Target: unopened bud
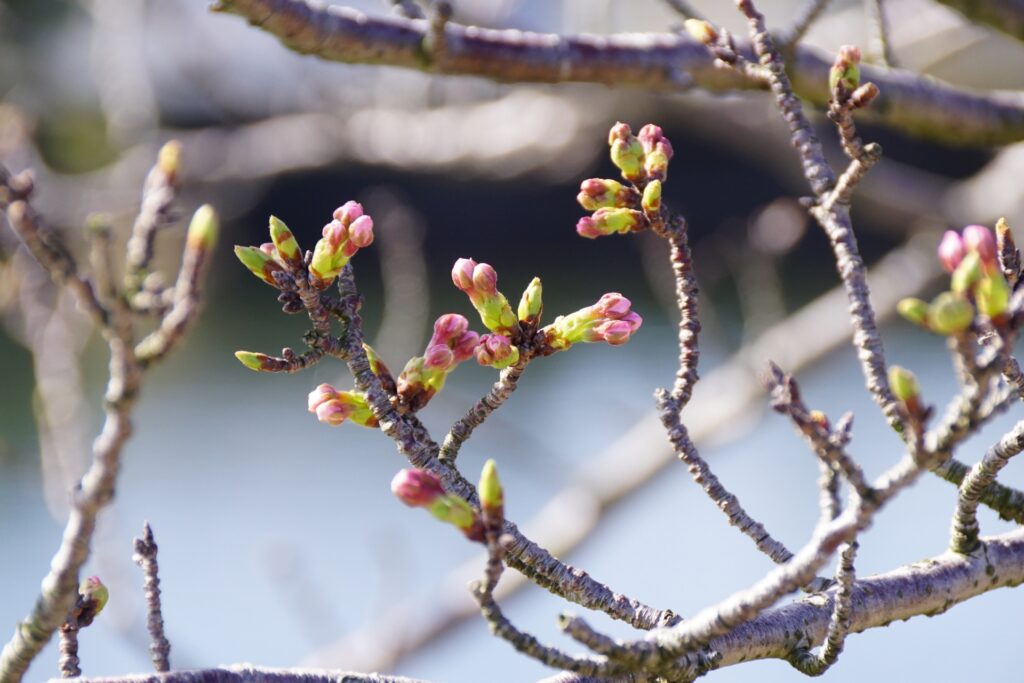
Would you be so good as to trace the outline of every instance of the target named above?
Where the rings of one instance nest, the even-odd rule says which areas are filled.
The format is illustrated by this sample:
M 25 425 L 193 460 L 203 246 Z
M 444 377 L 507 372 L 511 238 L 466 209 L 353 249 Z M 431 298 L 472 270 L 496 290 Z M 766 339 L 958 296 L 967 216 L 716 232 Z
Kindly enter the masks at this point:
M 935 298 L 929 306 L 928 315 L 928 325 L 931 330 L 942 335 L 948 335 L 957 334 L 969 328 L 973 321 L 974 315 L 974 309 L 970 302 L 961 294 L 954 292 L 944 292 Z
M 219 230 L 219 220 L 216 210 L 208 204 L 204 204 L 197 209 L 192 218 L 187 232 L 186 247 L 193 250 L 210 251 L 216 242 Z
M 592 211 L 602 208 L 624 206 L 629 200 L 631 191 L 616 180 L 592 178 L 582 182 L 580 192 L 577 196 L 578 203 L 587 211 Z
M 245 367 L 258 372 L 267 370 L 270 357 L 265 354 L 240 350 L 235 352 L 235 356 Z
M 850 96 L 849 100 L 851 107 L 858 109 L 866 107 L 879 95 L 879 89 L 873 82 L 868 82 L 858 87 Z
M 157 161 L 157 165 L 163 173 L 173 180 L 177 177 L 180 171 L 180 167 L 182 151 L 182 146 L 180 142 L 176 140 L 170 140 L 163 145 L 158 152 Z
M 691 18 L 684 21 L 684 27 L 688 34 L 696 40 L 705 45 L 711 45 L 718 41 L 719 35 L 717 31 L 713 25 L 707 21 Z
M 660 210 L 661 205 L 662 185 L 660 180 L 655 179 L 649 182 L 644 189 L 642 200 L 642 208 L 648 215 L 657 214 Z
M 577 233 L 584 237 L 591 238 L 618 233 L 625 234 L 642 230 L 648 226 L 648 221 L 642 212 L 630 209 L 620 208 L 598 209 L 592 216 L 581 218 L 577 224 Z
M 896 365 L 889 367 L 888 376 L 889 383 L 893 394 L 897 399 L 905 403 L 915 401 L 919 396 L 919 387 L 915 376 L 911 371 Z
M 620 169 L 624 178 L 634 182 L 641 180 L 644 176 L 644 153 L 640 141 L 632 135 L 625 139 L 617 139 L 611 144 L 610 155 L 613 164 Z
M 542 284 L 539 277 L 534 277 L 524 291 L 520 300 L 518 307 L 517 316 L 521 322 L 530 325 L 538 325 L 543 311 L 542 292 Z
M 277 288 L 277 284 L 273 276 L 273 272 L 284 272 L 284 267 L 270 254 L 258 247 L 236 245 L 234 251 L 236 256 L 248 270 L 260 279 Z
M 995 271 L 991 273 L 986 273 L 974 288 L 975 301 L 979 312 L 991 319 L 1001 316 L 1008 309 L 1010 294 L 1010 289 L 1001 272 Z
M 983 265 L 987 268 L 995 266 L 997 262 L 997 246 L 994 234 L 986 227 L 979 225 L 969 225 L 963 229 L 963 244 L 967 250 L 977 253 Z
M 476 359 L 479 364 L 492 367 L 496 369 L 503 369 L 517 362 L 520 356 L 518 348 L 506 337 L 502 335 L 497 334 L 493 335 L 485 335 L 480 338 L 475 350 Z
M 830 70 L 829 77 L 829 91 L 835 94 L 840 86 L 848 94 L 856 90 L 859 85 L 860 78 L 859 65 L 861 57 L 859 48 L 851 45 L 843 45 L 840 50 Z
M 482 470 L 478 488 L 478 492 L 481 506 L 488 514 L 492 511 L 499 512 L 502 510 L 504 502 L 502 485 L 498 476 L 495 460 L 489 458 L 485 463 Z
M 269 221 L 269 230 L 270 236 L 278 254 L 283 261 L 292 265 L 301 265 L 302 261 L 302 256 L 300 248 L 293 234 L 284 222 L 274 216 L 270 216 Z
M 101 581 L 98 576 L 90 576 L 83 580 L 79 585 L 78 592 L 81 600 L 88 610 L 93 618 L 102 611 L 109 599 L 109 590 Z
M 424 470 L 410 468 L 406 468 L 396 474 L 391 483 L 391 492 L 408 506 L 417 507 L 429 506 L 445 493 L 441 483 L 437 476 Z
M 954 292 L 961 293 L 966 293 L 982 278 L 982 263 L 981 258 L 976 251 L 968 251 L 952 275 L 951 280 L 951 288 Z
M 943 235 L 937 250 L 939 260 L 945 270 L 949 273 L 953 273 L 961 263 L 965 252 L 964 247 L 963 240 L 957 232 L 952 230 L 947 230 Z
M 928 304 L 924 301 L 918 298 L 903 298 L 897 305 L 897 310 L 899 314 L 912 323 L 922 326 L 927 326 Z

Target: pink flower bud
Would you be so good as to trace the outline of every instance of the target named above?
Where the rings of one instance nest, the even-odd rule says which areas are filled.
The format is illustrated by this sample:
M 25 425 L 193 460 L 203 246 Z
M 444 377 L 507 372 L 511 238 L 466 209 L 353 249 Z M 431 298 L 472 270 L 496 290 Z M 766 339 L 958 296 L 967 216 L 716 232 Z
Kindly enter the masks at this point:
M 947 230 L 944 234 L 938 247 L 938 257 L 944 269 L 950 273 L 954 272 L 962 260 L 964 255 L 964 243 L 960 235 L 956 232 L 952 230 Z
M 627 320 L 608 320 L 596 326 L 595 331 L 599 337 L 611 345 L 620 345 L 626 343 L 629 339 L 633 331 L 632 325 Z
M 594 313 L 604 318 L 617 319 L 621 318 L 630 312 L 631 304 L 630 300 L 618 293 L 605 293 L 594 306 Z
M 352 406 L 349 404 L 337 399 L 333 399 L 322 402 L 318 405 L 315 410 L 317 418 L 320 422 L 335 426 L 342 424 L 348 417 L 352 411 Z
M 339 221 L 335 220 L 323 226 L 322 235 L 327 241 L 332 251 L 336 251 L 340 245 L 348 239 L 348 229 Z
M 435 344 L 427 348 L 424 354 L 424 366 L 433 369 L 445 370 L 451 367 L 454 363 L 455 358 L 453 352 L 447 345 L 441 344 Z
M 359 247 L 354 241 L 350 240 L 342 244 L 341 247 L 340 252 L 345 259 L 350 259 L 359 249 Z
M 453 341 L 459 339 L 468 329 L 468 320 L 462 315 L 449 313 L 442 315 L 435 321 L 433 329 L 433 335 L 428 345 L 443 344 L 451 346 Z
M 644 149 L 645 153 L 649 153 L 655 149 L 655 145 L 659 142 L 665 140 L 661 127 L 654 124 L 647 124 L 641 128 L 637 136 Z
M 453 282 L 457 288 L 464 292 L 469 293 L 474 290 L 473 276 L 477 263 L 471 259 L 460 258 L 456 262 L 452 271 L 452 278 Z
M 642 317 L 635 312 L 631 312 L 621 318 L 620 321 L 628 323 L 630 325 L 631 333 L 636 331 L 642 326 Z
M 497 274 L 493 267 L 485 263 L 481 263 L 474 268 L 472 279 L 475 287 L 481 294 L 493 294 L 496 292 Z
M 362 205 L 354 201 L 348 201 L 333 212 L 333 218 L 347 226 L 357 219 L 364 215 L 363 209 Z
M 479 336 L 476 332 L 470 331 L 466 331 L 451 345 L 451 349 L 454 355 L 454 362 L 459 363 L 464 361 L 473 356 L 475 347 L 477 346 L 479 340 Z
M 338 392 L 332 385 L 326 383 L 322 383 L 315 388 L 308 396 L 308 408 L 309 412 L 315 412 L 320 405 L 327 401 L 337 398 Z
M 349 228 L 349 234 L 351 242 L 358 248 L 363 248 L 371 245 L 374 239 L 373 226 L 373 219 L 368 215 L 361 215 L 350 223 Z
M 475 351 L 476 358 L 479 364 L 488 366 L 500 362 L 508 357 L 512 352 L 513 347 L 510 340 L 506 337 L 502 335 L 483 335 L 480 339 Z
M 277 251 L 275 245 L 271 242 L 265 242 L 259 246 L 260 251 L 272 257 L 277 257 Z
M 963 229 L 963 246 L 969 251 L 973 251 L 977 253 L 985 266 L 991 266 L 996 264 L 996 260 L 997 248 L 994 234 L 986 227 L 979 225 L 969 225 Z
M 603 235 L 603 233 L 598 229 L 594 220 L 589 216 L 585 216 L 580 218 L 576 226 L 576 230 L 579 235 L 586 238 L 594 239 Z
M 610 146 L 615 140 L 628 140 L 632 133 L 630 126 L 626 123 L 618 122 L 610 129 L 608 142 Z
M 397 473 L 391 483 L 391 492 L 409 507 L 421 507 L 430 505 L 445 493 L 440 481 L 435 475 L 421 469 L 406 468 Z

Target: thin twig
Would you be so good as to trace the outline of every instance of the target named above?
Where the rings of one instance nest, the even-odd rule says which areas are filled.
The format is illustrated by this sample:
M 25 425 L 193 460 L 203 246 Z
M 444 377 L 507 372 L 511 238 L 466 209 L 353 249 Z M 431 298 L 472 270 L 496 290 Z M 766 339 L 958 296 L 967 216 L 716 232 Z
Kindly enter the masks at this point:
M 893 53 L 890 38 L 890 31 L 883 0 L 864 0 L 864 5 L 869 25 L 869 55 L 881 65 L 889 68 L 896 67 L 897 63 Z
M 827 7 L 831 0 L 805 0 L 789 27 L 779 33 L 777 40 L 784 52 L 793 49 L 806 34 L 813 24 L 821 15 Z
M 147 626 L 150 636 L 149 652 L 156 672 L 166 672 L 170 670 L 170 662 L 169 657 L 171 646 L 165 634 L 160 595 L 159 568 L 157 558 L 158 549 L 149 523 L 145 521 L 142 538 L 135 538 L 133 560 L 144 572 L 144 590 L 147 607 Z

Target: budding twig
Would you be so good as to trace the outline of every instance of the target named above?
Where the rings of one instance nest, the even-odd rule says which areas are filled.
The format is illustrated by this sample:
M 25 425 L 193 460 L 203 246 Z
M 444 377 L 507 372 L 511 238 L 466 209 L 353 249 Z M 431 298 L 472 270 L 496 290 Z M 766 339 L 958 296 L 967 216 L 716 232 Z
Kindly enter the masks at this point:
M 465 416 L 455 423 L 446 435 L 439 451 L 439 459 L 443 462 L 454 463 L 462 444 L 471 436 L 474 430 L 484 422 L 491 413 L 505 403 L 516 388 L 528 361 L 527 355 L 523 355 L 517 363 L 501 371 L 499 378 L 492 386 L 489 392 L 472 407 Z

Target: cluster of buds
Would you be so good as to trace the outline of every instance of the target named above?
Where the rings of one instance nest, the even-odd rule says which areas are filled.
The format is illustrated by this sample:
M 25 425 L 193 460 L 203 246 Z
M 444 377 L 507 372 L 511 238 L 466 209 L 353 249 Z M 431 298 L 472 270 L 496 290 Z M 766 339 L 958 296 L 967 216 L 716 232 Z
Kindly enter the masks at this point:
M 990 229 L 979 225 L 969 225 L 960 233 L 950 230 L 944 234 L 938 248 L 938 258 L 943 267 L 950 275 L 950 290 L 940 294 L 929 304 L 917 298 L 904 299 L 898 303 L 898 311 L 910 321 L 937 334 L 954 335 L 966 331 L 974 323 L 975 311 L 996 323 L 1004 321 L 1009 305 L 1011 288 L 999 264 L 997 239 Z M 1006 228 L 1002 241 L 1013 240 Z
M 364 214 L 362 206 L 353 200 L 335 210 L 334 219 L 323 228 L 322 237 L 315 245 L 309 264 L 309 272 L 315 285 L 322 289 L 330 284 L 359 249 L 373 243 L 373 222 L 370 216 Z M 257 247 L 236 245 L 235 252 L 239 260 L 258 278 L 279 289 L 283 289 L 291 274 L 299 274 L 305 269 L 306 259 L 293 233 L 283 221 L 271 215 L 269 223 L 270 241 Z
M 646 124 L 635 137 L 628 124 L 621 122 L 612 127 L 609 137 L 611 159 L 631 185 L 627 186 L 614 180 L 593 178 L 583 181 L 577 200 L 584 209 L 593 213 L 580 219 L 577 224 L 577 233 L 584 237 L 595 238 L 603 235 L 622 234 L 640 231 L 650 226 L 652 219 L 659 216 L 661 208 L 662 183 L 667 177 L 668 165 L 673 155 L 672 145 L 658 125 Z
M 478 263 L 471 259 L 461 258 L 456 261 L 452 270 L 452 281 L 457 288 L 467 294 L 472 304 L 479 314 L 485 327 L 498 335 L 512 336 L 518 328 L 518 320 L 505 297 L 497 288 L 497 274 L 493 267 L 485 263 Z
M 354 391 L 339 391 L 329 384 L 323 383 L 316 387 L 308 396 L 308 411 L 316 414 L 318 421 L 334 426 L 340 425 L 347 420 L 365 427 L 377 427 L 378 421 L 370 409 L 365 393 Z
M 834 100 L 838 103 L 845 104 L 854 109 L 865 107 L 878 95 L 878 88 L 872 83 L 860 84 L 860 69 L 861 53 L 859 47 L 852 45 L 844 45 L 840 49 L 829 71 L 829 90 Z
M 391 482 L 392 493 L 408 506 L 425 508 L 438 520 L 456 526 L 468 539 L 480 542 L 484 541 L 484 527 L 479 515 L 465 500 L 453 494 L 446 493 L 439 479 L 433 474 L 424 470 L 409 468 L 400 471 Z
M 315 246 L 309 268 L 311 274 L 318 278 L 325 286 L 334 280 L 344 267 L 359 249 L 371 245 L 374 239 L 372 218 L 363 212 L 363 207 L 358 202 L 350 201 L 334 211 L 332 221 L 323 227 L 321 238 Z
M 568 315 L 560 316 L 552 323 L 541 330 L 545 337 L 546 345 L 554 351 L 563 350 L 578 342 L 606 342 L 612 345 L 620 345 L 626 343 L 632 334 L 638 330 L 642 323 L 642 318 L 631 310 L 631 301 L 620 294 L 616 293 L 606 293 L 594 304 Z
M 469 329 L 468 319 L 458 314 L 444 314 L 435 321 L 433 334 L 423 356 L 417 356 L 410 359 L 397 380 L 397 393 L 403 404 L 414 411 L 424 407 L 443 386 L 448 374 L 452 372 L 458 364 L 472 357 L 479 340 L 479 335 Z

